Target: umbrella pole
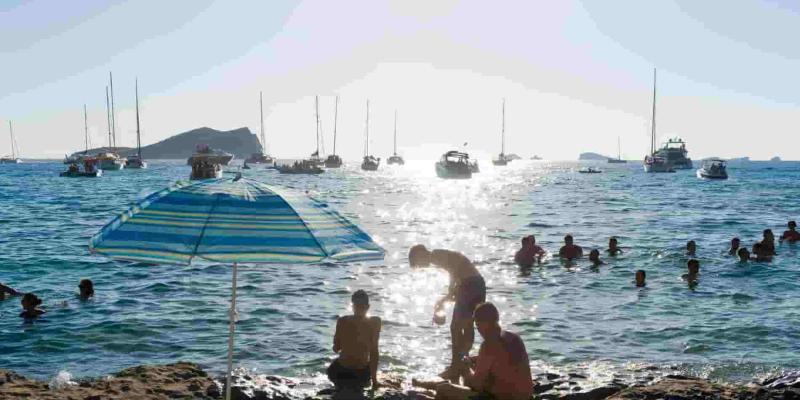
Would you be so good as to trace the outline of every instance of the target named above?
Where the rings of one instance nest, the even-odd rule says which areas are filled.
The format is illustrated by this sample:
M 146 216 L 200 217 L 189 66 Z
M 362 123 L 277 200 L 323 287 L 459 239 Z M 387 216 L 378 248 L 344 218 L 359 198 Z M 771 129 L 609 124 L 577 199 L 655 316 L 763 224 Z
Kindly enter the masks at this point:
M 227 371 L 226 394 L 226 400 L 230 400 L 231 396 L 232 367 L 233 361 L 233 349 L 235 326 L 236 295 L 237 283 L 237 263 L 233 263 L 232 282 L 231 306 L 229 314 L 229 329 L 228 348 Z

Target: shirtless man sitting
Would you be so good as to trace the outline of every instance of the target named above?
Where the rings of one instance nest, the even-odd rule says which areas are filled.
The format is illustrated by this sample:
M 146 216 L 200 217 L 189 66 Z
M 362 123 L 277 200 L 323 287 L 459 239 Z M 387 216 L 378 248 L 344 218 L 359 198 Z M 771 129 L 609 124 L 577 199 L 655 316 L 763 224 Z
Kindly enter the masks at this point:
M 780 242 L 787 241 L 790 243 L 792 243 L 800 241 L 800 232 L 797 232 L 796 229 L 797 225 L 795 221 L 788 221 L 788 230 L 784 231 L 780 238 Z
M 457 379 L 457 365 L 462 356 L 468 354 L 474 344 L 473 312 L 476 306 L 486 300 L 486 286 L 483 278 L 470 260 L 462 254 L 454 251 L 437 249 L 432 251 L 428 250 L 424 245 L 419 244 L 412 247 L 409 252 L 409 262 L 412 268 L 434 265 L 448 272 L 450 276 L 450 282 L 448 294 L 441 298 L 436 304 L 434 310 L 434 315 L 442 309 L 445 302 L 455 300 L 450 328 L 452 357 L 450 367 L 440 375 L 446 379 Z
M 377 372 L 379 357 L 379 339 L 381 328 L 381 319 L 377 317 L 366 317 L 369 309 L 369 298 L 366 292 L 358 289 L 351 297 L 353 311 L 353 315 L 342 316 L 337 321 L 336 330 L 333 341 L 333 351 L 339 354 L 338 358 L 333 361 L 327 370 L 328 377 L 338 390 L 343 389 L 355 390 L 359 391 L 368 386 L 371 379 L 373 389 L 378 387 Z
M 570 260 L 582 257 L 583 255 L 583 251 L 581 247 L 573 244 L 573 237 L 570 235 L 566 235 L 564 238 L 565 245 L 560 249 L 559 254 L 560 258 Z
M 522 247 L 515 255 L 515 261 L 519 267 L 530 268 L 535 263 L 540 263 L 545 253 L 544 249 L 537 245 L 534 235 L 530 235 L 522 238 Z
M 478 356 L 473 360 L 466 357 L 460 362 L 460 370 L 466 387 L 449 383 L 438 383 L 431 388 L 437 391 L 437 399 L 450 400 L 482 399 L 486 398 L 501 400 L 530 400 L 533 393 L 533 383 L 529 363 L 529 358 L 524 343 L 517 334 L 503 330 L 499 323 L 499 312 L 492 303 L 483 303 L 477 307 L 474 313 L 475 323 L 480 334 L 484 340 L 480 348 Z

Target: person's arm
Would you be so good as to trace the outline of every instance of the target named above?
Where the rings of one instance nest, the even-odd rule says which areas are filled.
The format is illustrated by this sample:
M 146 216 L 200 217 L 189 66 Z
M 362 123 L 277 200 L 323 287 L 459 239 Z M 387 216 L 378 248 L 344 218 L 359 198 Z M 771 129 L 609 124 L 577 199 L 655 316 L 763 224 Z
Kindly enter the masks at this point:
M 336 354 L 337 353 L 341 350 L 341 341 L 340 334 L 342 322 L 341 318 L 339 318 L 338 320 L 337 318 L 337 323 L 335 332 L 333 340 L 333 350 Z
M 379 361 L 379 343 L 381 327 L 382 323 L 380 317 L 372 317 L 371 321 L 373 325 L 373 339 L 370 348 L 370 364 L 369 362 L 372 384 L 372 388 L 376 388 L 380 385 L 377 379 L 377 373 Z
M 22 293 L 12 288 L 1 283 L 0 284 L 0 291 L 1 291 L 10 295 L 22 295 Z
M 470 368 L 465 368 L 464 379 L 464 383 L 474 391 L 481 392 L 485 391 L 490 371 L 494 361 L 492 357 L 483 345 L 482 345 L 478 355 L 476 365 L 474 369 Z

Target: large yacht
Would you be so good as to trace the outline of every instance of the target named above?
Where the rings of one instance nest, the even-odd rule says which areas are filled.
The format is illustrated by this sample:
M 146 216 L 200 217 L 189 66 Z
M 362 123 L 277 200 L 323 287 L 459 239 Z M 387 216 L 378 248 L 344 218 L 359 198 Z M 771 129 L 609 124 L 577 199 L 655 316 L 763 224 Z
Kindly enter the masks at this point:
M 235 156 L 222 150 L 214 149 L 204 144 L 196 145 L 196 150 L 194 154 L 188 158 L 187 163 L 189 165 L 193 165 L 195 161 L 206 161 L 214 164 L 223 165 L 228 165 L 233 158 Z
M 692 161 L 688 156 L 688 152 L 686 149 L 686 144 L 682 139 L 675 137 L 677 138 L 671 138 L 666 141 L 660 149 L 655 152 L 656 156 L 664 158 L 674 169 L 692 169 L 693 165 Z
M 439 178 L 448 179 L 470 179 L 473 173 L 472 162 L 470 164 L 469 155 L 466 153 L 455 151 L 447 151 L 435 165 L 436 174 Z

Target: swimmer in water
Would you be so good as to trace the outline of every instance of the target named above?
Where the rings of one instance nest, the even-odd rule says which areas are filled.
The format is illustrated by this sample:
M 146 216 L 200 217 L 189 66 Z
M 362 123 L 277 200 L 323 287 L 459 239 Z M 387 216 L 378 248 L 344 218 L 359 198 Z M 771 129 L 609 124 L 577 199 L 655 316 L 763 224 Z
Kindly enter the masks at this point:
M 89 279 L 82 279 L 78 285 L 79 291 L 79 298 L 82 300 L 88 300 L 94 296 L 94 289 L 93 282 Z
M 606 264 L 601 260 L 600 259 L 599 254 L 600 254 L 599 250 L 596 249 L 592 249 L 589 254 L 589 259 L 593 264 L 594 268 L 595 267 Z
M 761 242 L 762 247 L 764 252 L 771 257 L 772 256 L 776 255 L 775 248 L 775 240 L 774 235 L 770 228 L 763 231 L 763 239 Z
M 351 297 L 353 315 L 342 316 L 337 320 L 336 329 L 333 341 L 333 351 L 338 353 L 339 357 L 333 361 L 327 370 L 328 377 L 337 389 L 347 389 L 359 391 L 368 386 L 371 380 L 372 388 L 378 388 L 377 372 L 379 357 L 379 340 L 382 323 L 380 317 L 368 317 L 369 303 L 368 294 L 362 290 L 357 290 Z
M 758 242 L 753 245 L 753 250 L 752 252 L 754 256 L 753 259 L 756 261 L 764 262 L 768 262 L 772 261 L 772 257 L 761 242 Z
M 615 256 L 624 252 L 618 246 L 618 239 L 615 237 L 611 237 L 609 240 L 607 252 L 610 256 Z
M 731 241 L 731 246 L 728 252 L 729 255 L 737 255 L 740 248 L 740 240 L 738 237 L 734 237 Z
M 687 264 L 688 273 L 683 275 L 682 278 L 688 282 L 692 283 L 697 282 L 699 276 L 700 264 L 697 259 L 690 259 Z
M 522 246 L 515 255 L 515 261 L 517 265 L 523 268 L 527 268 L 532 267 L 534 263 L 540 263 L 545 253 L 545 252 L 540 246 L 536 245 L 536 238 L 532 235 L 522 238 Z
M 800 241 L 800 232 L 796 232 L 797 223 L 794 221 L 789 221 L 787 225 L 789 230 L 784 231 L 780 238 L 780 242 L 786 241 L 790 243 L 794 243 Z
M 1 283 L 0 284 L 0 300 L 4 300 L 7 296 L 17 296 L 22 295 L 22 293 L 13 288 L 12 288 Z
M 686 255 L 693 257 L 696 256 L 696 252 L 697 248 L 696 242 L 693 240 L 691 240 L 687 242 L 686 249 Z
M 746 262 L 750 260 L 750 252 L 745 248 L 743 247 L 738 249 L 737 254 L 738 257 L 740 262 Z
M 635 281 L 636 287 L 645 287 L 646 285 L 646 272 L 643 270 L 637 270 L 635 274 Z
M 455 301 L 450 328 L 451 334 L 451 348 L 452 354 L 450 366 L 440 376 L 446 380 L 458 379 L 458 365 L 463 355 L 468 354 L 474 343 L 473 313 L 478 304 L 483 303 L 486 299 L 486 287 L 484 279 L 471 261 L 464 255 L 454 251 L 438 249 L 430 251 L 423 245 L 419 244 L 412 247 L 409 252 L 409 262 L 412 268 L 436 266 L 448 272 L 450 277 L 450 282 L 448 294 L 441 298 L 434 307 L 434 321 L 437 317 L 436 315 L 442 308 L 444 303 L 448 301 Z
M 560 248 L 559 252 L 559 256 L 563 259 L 572 260 L 583 256 L 583 251 L 581 247 L 573 244 L 573 237 L 570 235 L 566 235 L 564 238 L 565 245 Z
M 38 298 L 35 294 L 31 293 L 27 293 L 23 295 L 21 300 L 21 304 L 23 311 L 19 316 L 27 320 L 33 320 L 41 315 L 46 313 L 46 311 L 37 307 L 42 304 L 42 300 Z

